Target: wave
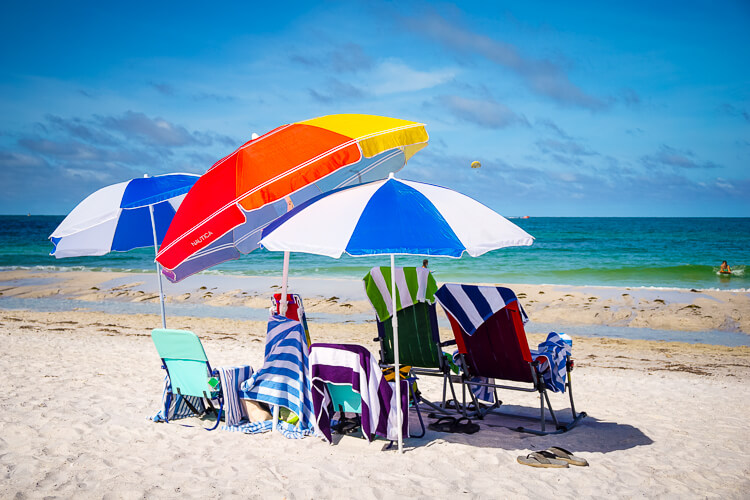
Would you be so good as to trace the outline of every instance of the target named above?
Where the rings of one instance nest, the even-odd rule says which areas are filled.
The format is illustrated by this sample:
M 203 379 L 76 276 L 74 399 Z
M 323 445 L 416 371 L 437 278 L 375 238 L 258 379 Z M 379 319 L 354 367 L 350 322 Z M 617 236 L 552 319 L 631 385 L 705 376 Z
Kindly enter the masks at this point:
M 512 266 L 494 261 L 478 262 L 466 259 L 456 261 L 447 259 L 435 259 L 430 261 L 434 275 L 439 282 L 549 284 L 558 285 L 630 287 L 637 288 L 722 290 L 743 292 L 750 288 L 750 284 L 745 265 L 735 265 L 731 276 L 718 275 L 718 267 L 706 265 L 638 266 L 610 268 L 587 267 L 575 269 L 553 269 L 554 262 L 539 263 L 539 265 Z M 297 259 L 292 262 L 289 275 L 300 277 L 348 279 L 361 279 L 372 265 L 386 264 L 377 259 L 357 265 L 352 262 L 329 260 L 325 263 L 311 259 Z M 131 260 L 121 267 L 110 263 L 103 265 L 46 265 L 10 265 L 0 266 L 0 271 L 22 270 L 59 272 L 82 271 L 129 273 L 154 273 L 152 265 L 142 266 Z M 281 262 L 267 261 L 261 262 L 234 261 L 234 265 L 215 267 L 200 273 L 205 275 L 254 276 L 281 276 Z M 415 263 L 400 262 L 399 265 L 415 265 Z

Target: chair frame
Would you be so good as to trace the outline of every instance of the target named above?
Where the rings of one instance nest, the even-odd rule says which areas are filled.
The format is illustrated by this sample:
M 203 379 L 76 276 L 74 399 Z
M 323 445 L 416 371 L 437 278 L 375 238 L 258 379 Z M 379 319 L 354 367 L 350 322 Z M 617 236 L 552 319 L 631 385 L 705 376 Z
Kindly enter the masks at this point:
M 305 335 L 308 347 L 312 344 L 311 340 L 306 315 L 301 296 L 295 293 L 287 293 L 287 300 L 288 308 L 286 312 L 285 317 L 301 322 Z M 272 295 L 271 302 L 275 313 L 280 315 L 281 293 L 276 293 Z
M 460 377 L 452 374 L 449 366 L 444 358 L 442 348 L 456 344 L 455 340 L 440 342 L 436 311 L 436 304 L 418 303 L 401 310 L 396 314 L 407 314 L 403 312 L 418 307 L 428 307 L 430 327 L 430 339 L 439 354 L 438 359 L 438 368 L 422 367 L 411 365 L 410 373 L 414 376 L 420 375 L 438 377 L 443 378 L 442 399 L 440 404 L 436 404 L 424 398 L 419 390 L 412 391 L 412 395 L 421 403 L 441 414 L 449 414 L 455 412 L 449 406 L 450 401 L 454 402 L 456 407 L 460 407 L 453 382 L 463 383 Z M 386 362 L 386 355 L 388 351 L 386 344 L 386 335 L 391 332 L 386 331 L 386 324 L 390 324 L 393 319 L 389 319 L 384 322 L 377 320 L 378 332 L 378 338 L 372 339 L 380 344 L 379 354 L 380 358 L 379 364 L 381 368 L 394 367 L 392 363 Z M 447 388 L 450 388 L 452 399 L 447 400 Z M 403 336 L 401 329 L 398 333 Z
M 459 355 L 461 363 L 461 379 L 464 391 L 462 410 L 464 415 L 482 419 L 489 413 L 493 413 L 520 418 L 534 418 L 520 415 L 505 413 L 497 411 L 502 403 L 497 397 L 497 389 L 502 389 L 526 392 L 538 392 L 540 400 L 539 430 L 522 427 L 513 428 L 513 430 L 540 435 L 557 434 L 566 432 L 574 427 L 586 416 L 585 412 L 576 413 L 573 396 L 571 372 L 574 366 L 572 358 L 568 356 L 566 362 L 567 379 L 565 385 L 570 401 L 572 416 L 572 421 L 565 423 L 561 423 L 552 407 L 547 389 L 543 381 L 541 368 L 541 355 L 532 361 L 517 301 L 513 302 L 497 312 L 492 316 L 505 314 L 510 316 L 521 351 L 523 357 L 529 368 L 528 377 L 523 380 L 494 376 L 489 378 L 498 378 L 515 382 L 524 382 L 531 383 L 531 387 L 527 386 L 510 385 L 494 383 L 472 382 L 472 378 L 487 375 L 480 373 L 472 373 L 471 366 L 473 366 L 471 355 L 467 350 L 464 343 L 466 333 L 452 315 L 446 311 L 459 349 Z M 495 403 L 488 407 L 482 407 L 472 390 L 469 390 L 473 406 L 471 412 L 466 404 L 466 386 L 481 386 L 493 388 L 495 396 Z M 554 426 L 556 430 L 550 431 L 546 430 L 545 402 Z M 474 334 L 490 334 L 488 328 L 482 331 L 484 324 Z

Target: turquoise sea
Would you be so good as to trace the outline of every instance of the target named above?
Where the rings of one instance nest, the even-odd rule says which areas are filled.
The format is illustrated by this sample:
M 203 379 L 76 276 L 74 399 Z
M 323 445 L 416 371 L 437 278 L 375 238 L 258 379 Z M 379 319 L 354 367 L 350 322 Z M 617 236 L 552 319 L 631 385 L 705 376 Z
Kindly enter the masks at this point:
M 750 218 L 541 218 L 511 219 L 537 239 L 532 246 L 496 250 L 475 259 L 465 255 L 462 259 L 430 258 L 430 267 L 438 281 L 483 282 L 703 289 L 750 290 L 750 278 L 745 274 L 746 264 L 750 262 Z M 0 216 L 0 269 L 101 270 L 141 272 L 154 270 L 153 249 L 143 249 L 97 257 L 58 259 L 48 255 L 52 247 L 47 238 L 65 216 Z M 389 258 L 356 258 L 345 256 L 339 259 L 294 253 L 291 258 L 290 274 L 300 276 L 318 276 L 359 279 L 374 265 L 388 265 Z M 260 250 L 233 261 L 222 264 L 208 271 L 213 274 L 258 275 L 279 275 L 282 267 L 282 255 Z M 396 257 L 399 265 L 421 265 L 422 257 Z M 727 260 L 733 270 L 732 276 L 719 276 L 718 271 L 721 260 Z

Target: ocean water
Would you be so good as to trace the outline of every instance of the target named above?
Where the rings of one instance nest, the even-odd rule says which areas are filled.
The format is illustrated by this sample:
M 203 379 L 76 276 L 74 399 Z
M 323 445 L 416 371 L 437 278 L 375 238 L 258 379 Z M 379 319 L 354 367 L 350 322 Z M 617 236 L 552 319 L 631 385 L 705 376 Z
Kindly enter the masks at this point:
M 744 271 L 750 260 L 750 218 L 562 218 L 544 217 L 512 220 L 536 238 L 532 246 L 497 250 L 476 258 L 465 256 L 460 259 L 430 258 L 430 267 L 439 282 L 454 281 L 605 286 L 750 290 L 750 279 Z M 103 270 L 134 272 L 154 271 L 153 249 L 140 249 L 124 253 L 112 253 L 105 256 L 58 259 L 49 255 L 52 247 L 47 238 L 65 216 L 0 216 L 0 269 Z M 343 257 L 338 259 L 302 254 L 292 254 L 290 270 L 291 275 L 360 279 L 373 265 L 389 265 L 389 257 Z M 214 274 L 250 275 L 281 275 L 282 254 L 259 250 L 236 260 L 219 265 L 206 272 Z M 421 265 L 422 256 L 398 256 L 397 265 Z M 733 270 L 732 276 L 718 275 L 721 260 L 727 260 Z

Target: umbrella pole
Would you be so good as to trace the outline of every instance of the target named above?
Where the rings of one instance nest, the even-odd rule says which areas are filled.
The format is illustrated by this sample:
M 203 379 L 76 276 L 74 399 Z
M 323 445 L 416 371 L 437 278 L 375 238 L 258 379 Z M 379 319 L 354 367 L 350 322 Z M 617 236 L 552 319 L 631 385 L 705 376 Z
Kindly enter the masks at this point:
M 157 261 L 156 264 L 156 269 L 158 281 L 159 291 L 160 306 L 162 323 L 162 328 L 166 329 L 165 307 L 160 265 Z M 158 247 L 157 236 L 155 226 L 154 210 L 153 205 L 149 205 L 149 208 L 151 220 L 155 254 L 158 253 Z
M 288 275 L 290 256 L 290 252 L 285 251 L 284 256 L 282 278 L 282 285 L 279 306 L 279 313 L 281 316 L 285 316 L 288 308 L 288 304 L 286 299 L 288 283 Z M 279 418 L 279 405 L 273 406 L 272 427 L 272 432 L 276 432 Z
M 288 275 L 290 255 L 290 251 L 285 251 L 284 256 L 282 278 L 282 286 L 279 307 L 279 313 L 281 316 L 285 316 L 288 308 L 287 295 Z M 287 212 L 293 209 L 294 205 L 290 197 L 286 195 L 285 200 L 287 204 Z
M 156 268 L 159 290 L 160 308 L 162 323 L 162 328 L 166 329 L 165 307 L 160 265 L 157 261 L 156 264 Z M 158 253 L 158 244 L 155 226 L 155 221 L 153 204 L 149 205 L 149 210 L 151 221 L 155 255 Z M 148 178 L 149 174 L 144 174 L 144 178 Z
M 282 280 L 281 294 L 279 306 L 279 313 L 281 316 L 285 316 L 288 306 L 287 300 L 286 298 L 287 294 L 288 282 L 288 275 L 290 259 L 290 252 L 286 251 L 284 253 Z
M 396 402 L 398 434 L 398 447 L 399 453 L 403 453 L 402 411 L 401 404 L 401 390 L 399 352 L 398 326 L 397 311 L 395 265 L 395 255 L 391 253 L 391 286 L 392 308 L 392 323 L 394 342 L 394 363 L 395 367 L 396 397 Z

